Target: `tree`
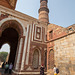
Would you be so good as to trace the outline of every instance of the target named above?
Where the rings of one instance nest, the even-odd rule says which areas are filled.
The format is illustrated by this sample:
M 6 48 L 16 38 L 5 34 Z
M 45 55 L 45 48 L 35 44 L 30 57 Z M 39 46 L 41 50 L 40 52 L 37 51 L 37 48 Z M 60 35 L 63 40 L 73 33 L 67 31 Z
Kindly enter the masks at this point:
M 0 52 L 0 59 L 2 62 L 6 61 L 6 60 L 8 53 L 9 52 Z

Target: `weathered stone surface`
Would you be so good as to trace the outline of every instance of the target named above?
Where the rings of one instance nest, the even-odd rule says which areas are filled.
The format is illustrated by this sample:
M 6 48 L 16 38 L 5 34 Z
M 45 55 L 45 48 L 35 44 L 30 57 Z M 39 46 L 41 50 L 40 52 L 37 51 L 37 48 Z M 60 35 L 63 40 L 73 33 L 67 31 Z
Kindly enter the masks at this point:
M 48 48 L 47 51 L 49 52 L 51 45 L 51 43 L 55 43 L 54 44 L 52 49 L 54 49 L 54 59 L 55 63 L 59 69 L 60 71 L 60 73 L 58 74 L 63 75 L 70 75 L 75 74 L 75 70 L 74 72 L 75 68 L 74 69 L 75 61 L 75 45 L 74 47 L 75 39 L 75 33 L 72 33 L 75 31 L 70 31 L 68 32 L 66 31 L 70 28 L 65 28 L 52 24 L 51 23 L 48 27 L 48 31 L 47 32 L 48 36 L 47 39 L 51 42 L 48 42 L 47 47 Z M 49 31 L 50 31 L 53 30 L 53 38 L 51 39 L 49 39 Z M 74 30 L 74 27 L 75 25 L 71 26 L 70 27 Z M 49 70 L 47 67 L 48 71 L 49 71 Z M 70 34 L 71 33 L 73 34 Z

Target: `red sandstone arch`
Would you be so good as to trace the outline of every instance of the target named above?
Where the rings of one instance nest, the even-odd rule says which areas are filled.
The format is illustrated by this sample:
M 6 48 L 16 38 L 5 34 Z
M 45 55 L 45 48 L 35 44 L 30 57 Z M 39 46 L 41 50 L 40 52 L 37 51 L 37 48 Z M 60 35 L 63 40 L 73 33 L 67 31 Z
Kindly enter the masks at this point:
M 19 22 L 18 22 L 15 20 L 9 20 L 5 22 L 1 25 L 0 30 L 1 30 L 1 34 L 5 29 L 10 27 L 15 29 L 21 37 L 23 34 L 23 29 Z
M 20 41 L 19 40 L 23 35 L 23 28 L 20 24 L 20 23 L 15 20 L 7 20 L 9 21 L 5 21 L 4 24 L 3 22 L 0 28 L 0 49 L 1 47 L 4 43 L 9 43 L 10 47 L 10 53 L 9 60 L 9 64 L 11 61 L 14 65 L 16 55 L 17 49 L 19 45 L 18 45 Z
M 16 22 L 18 25 L 16 25 L 22 27 L 23 32 L 23 36 L 25 36 L 25 28 L 23 24 L 19 19 L 12 17 L 13 18 L 7 17 L 9 18 L 2 19 L 0 22 L 0 37 L 1 35 L 1 27 L 5 22 L 12 21 Z
M 53 69 L 54 65 L 54 50 L 52 49 L 50 49 L 48 56 L 48 69 Z
M 32 65 L 34 61 L 33 62 L 34 56 L 35 51 L 38 51 L 38 56 L 39 54 L 38 61 L 38 67 L 35 69 L 39 69 L 39 67 L 41 64 L 41 51 L 39 47 L 36 47 L 31 50 L 33 50 L 32 53 Z

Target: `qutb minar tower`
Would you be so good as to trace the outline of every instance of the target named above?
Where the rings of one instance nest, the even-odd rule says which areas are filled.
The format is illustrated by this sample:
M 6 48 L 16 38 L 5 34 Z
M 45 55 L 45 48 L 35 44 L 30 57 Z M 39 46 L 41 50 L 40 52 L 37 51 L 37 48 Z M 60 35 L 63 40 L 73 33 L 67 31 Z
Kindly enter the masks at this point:
M 39 20 L 46 23 L 49 23 L 49 15 L 48 17 L 49 10 L 47 5 L 48 1 L 49 0 L 40 0 L 40 4 L 39 15 Z

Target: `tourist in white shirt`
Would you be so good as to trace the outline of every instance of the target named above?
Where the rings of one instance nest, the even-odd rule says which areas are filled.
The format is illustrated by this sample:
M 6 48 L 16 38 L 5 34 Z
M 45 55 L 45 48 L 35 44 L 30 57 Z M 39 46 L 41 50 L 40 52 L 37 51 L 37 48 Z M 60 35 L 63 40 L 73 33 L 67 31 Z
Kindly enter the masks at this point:
M 56 70 L 56 65 L 54 65 L 53 72 L 54 70 L 54 75 L 57 75 Z

